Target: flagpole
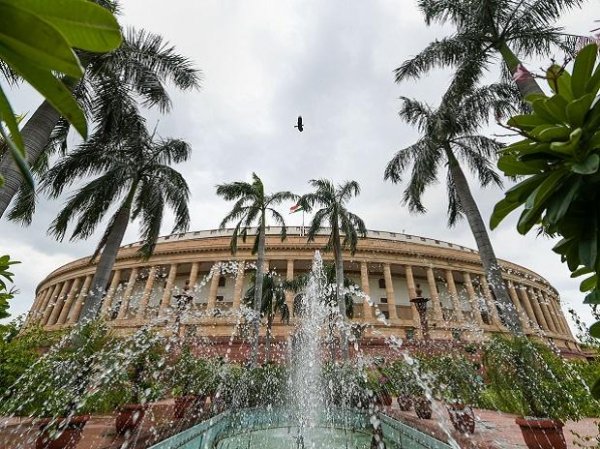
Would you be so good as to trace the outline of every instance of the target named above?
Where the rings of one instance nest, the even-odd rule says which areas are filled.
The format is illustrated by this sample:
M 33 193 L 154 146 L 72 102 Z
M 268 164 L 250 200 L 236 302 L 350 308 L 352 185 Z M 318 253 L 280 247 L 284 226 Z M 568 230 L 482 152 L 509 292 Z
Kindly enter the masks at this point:
M 302 209 L 302 221 L 301 236 L 304 236 L 305 235 L 304 218 L 304 209 Z

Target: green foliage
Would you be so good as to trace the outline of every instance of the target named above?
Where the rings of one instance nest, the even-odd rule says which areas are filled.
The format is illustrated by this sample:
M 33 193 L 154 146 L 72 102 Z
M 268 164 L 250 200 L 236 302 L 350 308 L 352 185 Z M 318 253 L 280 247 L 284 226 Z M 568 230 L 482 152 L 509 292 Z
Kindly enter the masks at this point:
M 217 393 L 217 402 L 222 401 L 230 408 L 234 410 L 247 407 L 266 406 L 282 406 L 286 401 L 286 393 L 287 371 L 283 366 L 274 364 L 267 364 L 259 367 L 245 368 L 235 365 L 223 365 L 221 370 L 220 383 Z
M 586 410 L 583 404 L 590 400 L 586 386 L 580 376 L 576 375 L 566 361 L 552 352 L 546 346 L 534 343 L 522 336 L 511 339 L 496 337 L 486 346 L 483 359 L 485 368 L 487 389 L 484 396 L 489 401 L 494 401 L 494 407 L 504 411 L 515 412 L 523 416 L 529 416 L 564 420 L 581 418 Z
M 97 322 L 91 322 L 78 329 L 55 345 L 43 356 L 39 357 L 39 343 L 51 341 L 57 337 L 53 335 L 47 336 L 37 331 L 12 339 L 7 352 L 12 355 L 7 364 L 1 364 L 7 372 L 12 368 L 12 377 L 19 376 L 5 392 L 2 409 L 10 414 L 49 417 L 69 416 L 80 413 L 86 410 L 87 401 L 99 391 L 95 382 L 104 376 L 104 371 L 98 362 L 103 351 L 112 341 L 104 324 Z
M 509 213 L 523 206 L 516 228 L 522 235 L 538 224 L 545 233 L 562 237 L 553 249 L 569 267 L 573 277 L 586 276 L 580 285 L 580 291 L 588 293 L 583 303 L 600 304 L 599 274 L 600 263 L 600 103 L 597 99 L 600 88 L 600 64 L 596 63 L 598 48 L 595 43 L 583 48 L 576 57 L 571 75 L 562 67 L 552 66 L 547 72 L 547 77 L 553 96 L 538 95 L 527 97 L 532 109 L 531 114 L 514 116 L 507 123 L 525 138 L 505 148 L 498 162 L 498 167 L 508 176 L 520 176 L 526 178 L 507 191 L 503 200 L 496 204 L 491 219 L 491 228 L 495 228 Z M 600 391 L 599 383 L 594 391 Z
M 123 403 L 143 404 L 157 400 L 164 395 L 165 382 L 161 375 L 165 370 L 165 353 L 164 342 L 162 338 L 143 328 L 133 336 L 121 341 L 118 346 L 119 350 L 108 352 L 106 359 L 100 364 L 106 366 L 111 362 L 119 368 L 110 374 L 114 377 L 105 379 L 105 383 L 120 390 L 127 391 L 127 395 L 123 397 Z
M 282 322 L 289 322 L 289 311 L 285 301 L 285 291 L 286 285 L 280 276 L 274 272 L 270 272 L 265 274 L 263 281 L 260 316 L 266 316 L 268 320 L 268 326 L 271 327 L 275 315 L 279 312 Z M 247 306 L 252 307 L 255 294 L 255 289 L 256 275 L 251 275 L 250 284 L 243 297 L 243 301 Z
M 368 390 L 370 385 L 369 378 L 364 372 L 364 370 L 351 363 L 328 363 L 323 366 L 321 375 L 323 384 L 324 399 L 327 404 L 339 407 L 347 407 L 368 408 L 370 401 Z
M 308 242 L 312 241 L 323 226 L 324 221 L 328 222 L 331 232 L 325 250 L 334 252 L 337 259 L 337 251 L 346 246 L 350 249 L 351 254 L 355 253 L 359 237 L 364 238 L 367 231 L 363 220 L 357 215 L 349 211 L 346 206 L 347 202 L 360 194 L 360 187 L 357 181 L 347 181 L 336 186 L 328 179 L 309 180 L 310 185 L 316 190 L 312 193 L 306 194 L 299 199 L 298 203 L 305 211 L 309 212 L 318 207 L 313 216 L 308 232 Z M 336 260 L 336 264 L 343 262 Z
M 65 188 L 85 178 L 96 176 L 72 195 L 50 226 L 50 233 L 62 241 L 70 225 L 76 224 L 70 239 L 88 238 L 108 212 L 110 204 L 119 203 L 119 207 L 112 217 L 94 253 L 93 259 L 106 247 L 109 234 L 113 229 L 121 211 L 126 209 L 128 220 L 141 219 L 141 231 L 143 242 L 139 250 L 142 256 L 149 257 L 154 249 L 162 223 L 165 206 L 169 206 L 175 213 L 173 232 L 184 232 L 189 225 L 189 211 L 187 205 L 190 193 L 187 183 L 183 176 L 170 165 L 187 161 L 191 153 L 191 147 L 182 140 L 170 138 L 157 138 L 147 129 L 144 118 L 135 112 L 121 117 L 123 127 L 115 134 L 100 129 L 86 142 L 70 153 L 46 173 L 42 186 L 54 198 L 60 196 Z
M 213 396 L 218 386 L 216 374 L 216 368 L 213 363 L 205 359 L 197 358 L 193 355 L 189 347 L 184 347 L 180 356 L 176 363 L 172 367 L 171 386 L 174 396 L 197 395 Z
M 83 75 L 83 69 L 75 49 L 91 52 L 104 53 L 115 49 L 120 45 L 122 39 L 118 23 L 110 11 L 87 0 L 64 0 L 49 2 L 42 0 L 0 0 L 0 60 L 4 61 L 17 75 L 23 78 L 44 96 L 49 103 L 78 130 L 83 137 L 87 137 L 87 126 L 84 114 L 72 95 L 69 86 Z M 11 154 L 24 177 L 33 185 L 25 157 L 25 149 L 16 118 L 11 105 L 0 87 L 0 132 Z M 6 123 L 10 136 L 5 131 L 3 123 Z M 67 78 L 61 79 L 62 74 Z
M 11 265 L 21 263 L 18 261 L 11 261 L 9 255 L 0 256 L 0 319 L 6 318 L 10 316 L 8 312 L 9 306 L 10 308 L 8 301 L 14 297 L 15 290 L 11 289 L 8 289 L 7 282 L 13 282 L 13 278 L 14 274 L 12 272 L 8 271 Z
M 440 355 L 442 356 L 430 357 L 420 360 L 421 368 L 431 376 L 429 382 L 435 396 L 449 402 L 455 402 L 469 405 L 473 405 L 477 403 L 482 392 L 484 384 L 483 379 L 480 373 L 480 365 L 464 357 L 453 355 Z
M 227 184 L 216 185 L 216 193 L 228 201 L 236 201 L 232 209 L 221 222 L 220 229 L 224 229 L 228 223 L 236 222 L 230 245 L 232 254 L 236 254 L 239 237 L 245 243 L 248 235 L 254 222 L 257 221 L 256 234 L 252 251 L 253 255 L 258 251 L 260 234 L 264 232 L 268 212 L 275 222 L 281 226 L 281 240 L 285 239 L 287 230 L 283 216 L 273 208 L 285 201 L 296 201 L 299 196 L 287 191 L 277 192 L 273 194 L 266 194 L 262 180 L 254 173 L 252 173 L 252 183 L 240 181 Z
M 35 362 L 39 356 L 36 350 L 36 345 L 28 338 L 18 338 L 16 337 L 20 329 L 19 323 L 14 321 L 6 325 L 0 326 L 0 398 L 5 397 L 9 390 L 15 383 Z
M 382 370 L 385 375 L 390 381 L 390 392 L 395 395 L 400 396 L 417 396 L 423 394 L 423 389 L 418 381 L 420 374 L 419 367 L 415 364 L 410 364 L 406 361 L 402 359 L 398 359 Z

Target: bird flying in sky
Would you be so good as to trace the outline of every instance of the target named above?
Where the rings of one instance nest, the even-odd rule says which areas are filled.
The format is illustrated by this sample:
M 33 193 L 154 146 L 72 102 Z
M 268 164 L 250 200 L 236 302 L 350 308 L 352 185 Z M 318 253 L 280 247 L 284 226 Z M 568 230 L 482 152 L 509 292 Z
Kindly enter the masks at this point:
M 302 116 L 298 116 L 297 123 L 297 125 L 293 127 L 297 128 L 301 133 L 303 130 L 303 121 Z

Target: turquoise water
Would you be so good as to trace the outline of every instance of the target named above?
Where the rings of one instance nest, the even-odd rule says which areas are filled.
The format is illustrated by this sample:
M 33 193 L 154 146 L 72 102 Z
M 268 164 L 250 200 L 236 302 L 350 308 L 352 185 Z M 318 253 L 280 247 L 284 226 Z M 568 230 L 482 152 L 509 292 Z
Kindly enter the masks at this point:
M 387 449 L 450 449 L 449 445 L 393 419 L 384 415 L 373 417 L 358 410 L 334 410 L 320 416 L 320 422 L 314 427 L 304 429 L 302 442 L 298 440 L 298 428 L 292 422 L 289 412 L 283 409 L 266 409 L 256 408 L 224 413 L 201 423 L 153 446 L 149 449 L 310 449 L 370 449 L 374 421 L 381 428 Z
M 215 444 L 215 449 L 232 449 L 253 448 L 272 449 L 287 448 L 294 449 L 303 447 L 309 449 L 341 448 L 356 449 L 370 449 L 371 436 L 363 432 L 354 432 L 346 430 L 319 427 L 306 430 L 303 439 L 299 440 L 297 426 L 287 428 L 259 430 L 224 438 Z

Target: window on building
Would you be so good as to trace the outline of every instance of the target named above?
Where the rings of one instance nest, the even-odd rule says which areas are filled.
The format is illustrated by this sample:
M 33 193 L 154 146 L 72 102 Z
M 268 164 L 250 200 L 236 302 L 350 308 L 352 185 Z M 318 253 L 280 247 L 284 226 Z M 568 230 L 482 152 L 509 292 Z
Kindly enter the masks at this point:
M 223 302 L 224 300 L 224 296 L 220 295 L 217 295 L 216 297 L 216 301 L 219 302 Z
M 415 334 L 415 330 L 412 328 L 408 328 L 407 330 L 406 328 L 405 335 L 407 340 L 410 341 L 414 340 Z
M 226 285 L 226 278 L 224 276 L 220 276 L 219 278 L 218 285 L 220 287 L 225 287 Z
M 387 297 L 384 297 L 380 298 L 380 303 L 383 304 L 387 304 L 388 302 L 388 301 Z
M 379 288 L 384 289 L 386 288 L 385 279 L 381 278 L 380 278 L 378 282 L 379 286 Z

